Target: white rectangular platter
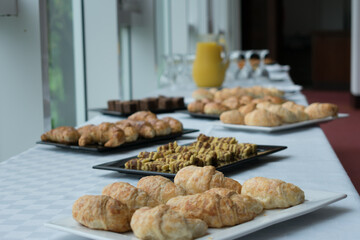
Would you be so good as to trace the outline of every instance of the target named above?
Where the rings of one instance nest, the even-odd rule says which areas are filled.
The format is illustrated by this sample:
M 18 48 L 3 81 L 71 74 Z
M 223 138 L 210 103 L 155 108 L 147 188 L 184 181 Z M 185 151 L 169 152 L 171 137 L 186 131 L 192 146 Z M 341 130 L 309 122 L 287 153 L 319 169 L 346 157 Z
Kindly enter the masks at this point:
M 212 228 L 208 229 L 208 234 L 203 237 L 198 239 L 204 240 L 213 239 L 232 239 L 243 236 L 278 223 L 309 213 L 326 206 L 332 203 L 340 200 L 346 198 L 347 194 L 320 191 L 304 190 L 306 199 L 304 203 L 287 209 L 267 210 L 253 220 L 236 226 L 218 229 Z M 58 219 L 45 223 L 45 226 L 70 233 L 81 236 L 99 240 L 117 240 L 136 239 L 132 232 L 121 234 L 112 232 L 97 230 L 93 230 L 85 227 L 76 222 L 70 215 L 68 218 Z
M 349 116 L 349 114 L 343 113 L 339 113 L 337 117 L 330 117 L 319 119 L 310 120 L 294 123 L 281 125 L 281 126 L 272 127 L 254 126 L 243 125 L 233 124 L 226 124 L 219 121 L 216 125 L 222 126 L 222 127 L 234 130 L 250 131 L 267 132 L 274 132 L 293 129 L 306 126 L 313 125 L 330 121 L 335 120 L 340 118 L 344 118 Z

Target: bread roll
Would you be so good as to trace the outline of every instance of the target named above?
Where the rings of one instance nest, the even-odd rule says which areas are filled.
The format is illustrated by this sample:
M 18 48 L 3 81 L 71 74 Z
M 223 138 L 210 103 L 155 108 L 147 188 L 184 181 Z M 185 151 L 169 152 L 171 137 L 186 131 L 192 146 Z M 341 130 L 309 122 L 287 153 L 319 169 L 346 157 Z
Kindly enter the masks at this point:
M 228 109 L 228 108 L 220 103 L 215 102 L 211 102 L 206 104 L 205 103 L 204 109 L 204 113 L 206 114 L 210 114 L 219 115 L 223 112 L 227 111 Z
M 230 97 L 223 101 L 222 104 L 228 108 L 228 109 L 233 110 L 239 108 L 240 106 L 239 98 L 234 96 L 232 97 Z
M 192 98 L 196 100 L 207 99 L 213 99 L 213 94 L 209 91 L 208 90 L 203 88 L 200 88 L 196 90 L 192 93 Z
M 194 101 L 196 102 L 192 102 L 188 104 L 187 108 L 189 112 L 195 112 L 202 113 L 204 110 L 205 103 L 201 101 Z

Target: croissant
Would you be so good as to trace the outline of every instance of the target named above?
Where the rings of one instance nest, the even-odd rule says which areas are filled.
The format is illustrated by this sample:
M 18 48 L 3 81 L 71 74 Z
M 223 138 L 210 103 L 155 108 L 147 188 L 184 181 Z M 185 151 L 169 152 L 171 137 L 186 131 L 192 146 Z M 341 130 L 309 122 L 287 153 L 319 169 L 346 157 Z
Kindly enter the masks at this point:
M 90 125 L 86 125 L 82 127 L 77 128 L 77 130 L 80 135 L 80 136 L 84 134 L 84 133 L 88 131 L 95 125 L 92 124 L 88 124 Z
M 305 106 L 297 104 L 291 101 L 288 101 L 284 103 L 283 102 L 282 107 L 283 107 L 289 110 L 294 113 L 296 117 L 299 122 L 301 121 L 305 121 L 309 119 L 309 117 L 307 113 L 305 111 Z
M 73 143 L 77 143 L 80 136 L 80 135 L 75 128 L 67 126 L 62 126 L 51 130 L 41 135 L 41 140 L 44 141 L 48 141 L 62 143 L 69 144 Z
M 141 137 L 146 138 L 154 138 L 156 134 L 155 130 L 150 123 L 149 123 L 145 121 L 124 120 L 123 120 L 120 122 L 123 124 L 130 124 L 130 125 L 135 127 Z
M 146 192 L 153 198 L 162 203 L 165 203 L 170 199 L 177 196 L 185 195 L 185 190 L 179 186 L 175 185 L 172 181 L 164 177 L 160 176 L 148 176 L 142 178 L 138 181 L 137 188 L 138 188 Z
M 149 111 L 139 111 L 133 114 L 128 117 L 129 120 L 140 121 L 147 121 L 153 119 L 157 119 L 157 118 L 156 114 L 153 113 Z
M 216 171 L 214 166 L 197 167 L 195 166 L 188 166 L 179 170 L 174 179 L 174 183 L 179 186 L 186 190 L 186 194 L 190 194 L 201 193 L 213 188 L 219 187 L 228 188 L 235 191 L 239 193 L 241 192 L 241 184 L 234 180 L 230 178 L 224 177 L 223 173 Z
M 205 192 L 192 195 L 180 196 L 170 199 L 167 203 L 170 207 L 172 209 L 189 218 L 198 218 L 206 222 L 209 227 L 222 228 L 220 227 L 232 226 L 248 221 L 254 218 L 254 214 L 248 212 L 245 208 L 245 204 L 239 204 L 228 197 L 213 193 Z
M 243 183 L 241 194 L 247 195 L 251 197 L 256 199 L 262 203 L 265 209 L 286 208 L 292 206 L 297 205 L 304 202 L 305 196 L 303 191 L 298 187 L 290 183 L 287 183 L 278 179 L 272 179 L 261 177 L 256 177 L 248 180 Z
M 246 125 L 257 126 L 262 126 L 269 127 L 278 126 L 282 124 L 282 122 L 281 118 L 277 115 L 263 109 L 255 109 L 255 110 L 245 115 L 244 121 Z
M 162 120 L 158 119 L 151 119 L 146 122 L 149 122 L 155 130 L 155 131 L 156 136 L 161 136 L 168 135 L 170 134 L 172 130 L 169 124 L 166 122 Z
M 199 219 L 195 219 L 187 218 L 175 211 L 171 210 L 169 206 L 163 204 L 153 208 L 143 207 L 135 212 L 131 220 L 131 227 L 136 237 L 141 239 L 156 240 L 188 240 L 200 237 L 206 234 L 208 228 L 206 223 Z
M 102 195 L 106 195 L 111 197 L 127 205 L 128 208 L 133 212 L 138 209 L 145 206 L 152 207 L 156 206 L 160 204 L 160 202 L 159 202 L 144 191 L 133 186 L 128 183 L 124 182 L 115 182 L 104 187 L 102 191 Z
M 310 119 L 316 119 L 325 118 L 331 116 L 337 116 L 338 112 L 338 106 L 334 104 L 328 103 L 313 103 L 311 104 L 305 108 L 305 112 L 308 114 Z
M 130 227 L 131 214 L 127 206 L 119 201 L 115 200 L 108 196 L 101 196 L 85 195 L 76 200 L 74 204 L 73 203 L 72 214 L 74 219 L 81 224 L 89 228 L 95 229 L 106 230 L 116 232 L 125 232 L 131 230 Z
M 286 108 L 285 108 L 278 104 L 275 104 L 264 102 L 262 103 L 257 104 L 257 108 L 262 109 L 264 109 L 270 112 L 274 113 L 279 116 L 284 123 L 292 123 L 297 121 L 296 115 L 292 112 Z
M 263 205 L 257 200 L 251 197 L 246 195 L 240 194 L 232 190 L 224 188 L 213 188 L 205 192 L 211 193 L 218 194 L 221 196 L 229 198 L 239 206 L 243 206 L 243 208 L 247 213 L 246 215 L 250 218 L 249 220 L 253 219 L 256 216 L 260 214 L 263 210 Z
M 137 129 L 129 123 L 122 123 L 122 121 L 120 121 L 115 123 L 116 127 L 117 127 L 124 131 L 125 137 L 125 141 L 128 142 L 133 142 L 137 140 L 139 136 L 139 133 Z
M 106 147 L 115 147 L 119 146 L 125 142 L 125 135 L 123 131 L 115 126 L 115 124 L 111 123 L 104 122 L 99 125 L 91 127 L 89 130 L 84 132 L 79 139 L 78 144 L 79 142 L 79 146 L 85 146 L 91 144 L 96 144 L 103 145 Z
M 169 125 L 171 129 L 171 133 L 176 133 L 181 132 L 183 131 L 183 127 L 182 123 L 178 120 L 171 117 L 165 117 L 160 120 L 162 120 L 169 124 Z
M 244 123 L 244 115 L 237 110 L 231 110 L 229 111 L 223 112 L 220 116 L 220 118 L 221 122 L 231 124 L 239 124 L 243 125 Z
M 251 112 L 252 111 L 256 108 L 256 104 L 254 103 L 248 103 L 238 108 L 239 112 L 243 114 L 243 115 L 247 115 L 246 114 Z

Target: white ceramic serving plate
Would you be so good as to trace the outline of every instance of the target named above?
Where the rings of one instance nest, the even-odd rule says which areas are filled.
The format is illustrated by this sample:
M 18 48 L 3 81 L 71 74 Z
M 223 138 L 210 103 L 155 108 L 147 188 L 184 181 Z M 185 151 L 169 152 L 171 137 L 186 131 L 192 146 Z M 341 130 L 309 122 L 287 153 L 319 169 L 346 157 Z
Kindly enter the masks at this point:
M 344 118 L 349 116 L 349 114 L 343 113 L 339 113 L 337 117 L 326 117 L 328 118 L 310 120 L 294 123 L 281 125 L 281 126 L 272 127 L 252 126 L 245 125 L 231 124 L 226 124 L 221 122 L 217 122 L 217 125 L 230 129 L 235 130 L 251 131 L 266 132 L 274 132 L 293 129 L 305 126 L 312 125 L 320 123 L 322 123 L 334 120 L 340 118 Z
M 203 237 L 198 239 L 204 240 L 213 239 L 232 239 L 243 236 L 278 223 L 309 213 L 326 206 L 334 202 L 338 201 L 347 197 L 347 194 L 308 190 L 304 190 L 305 194 L 305 202 L 299 205 L 287 209 L 267 210 L 253 220 L 233 227 L 223 228 L 219 229 L 211 228 L 208 230 L 208 234 Z M 54 220 L 44 224 L 45 226 L 77 235 L 93 239 L 102 240 L 136 239 L 132 232 L 121 234 L 98 230 L 93 230 L 85 227 L 76 222 L 71 216 L 67 218 Z

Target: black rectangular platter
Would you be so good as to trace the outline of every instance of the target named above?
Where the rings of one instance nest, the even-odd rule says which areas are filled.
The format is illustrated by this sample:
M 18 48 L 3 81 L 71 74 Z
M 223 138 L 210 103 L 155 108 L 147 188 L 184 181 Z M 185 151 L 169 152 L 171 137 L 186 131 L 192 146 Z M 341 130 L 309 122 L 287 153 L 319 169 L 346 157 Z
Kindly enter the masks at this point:
M 122 173 L 147 176 L 150 175 L 159 175 L 170 178 L 174 178 L 176 174 L 172 173 L 167 173 L 151 171 L 147 171 L 130 169 L 125 169 L 125 163 L 129 160 L 138 156 L 133 156 L 124 159 L 118 160 L 97 165 L 92 167 L 95 169 L 107 170 L 116 171 Z M 232 170 L 237 167 L 239 167 L 245 164 L 258 159 L 259 158 L 269 155 L 287 148 L 286 146 L 281 146 L 261 145 L 257 145 L 258 150 L 257 155 L 251 156 L 247 158 L 218 167 L 217 170 L 224 172 L 228 170 Z
M 188 112 L 189 115 L 194 118 L 200 118 L 214 120 L 219 120 L 220 118 L 220 116 L 219 115 L 211 114 L 200 113 Z
M 130 113 L 126 114 L 118 111 L 110 111 L 106 108 L 96 108 L 94 109 L 90 109 L 90 111 L 94 111 L 102 113 L 104 115 L 116 116 L 121 117 L 127 117 L 134 113 Z M 176 111 L 184 110 L 188 109 L 186 107 L 182 107 L 182 108 L 163 109 L 155 109 L 150 111 L 154 113 L 156 114 L 167 113 L 172 113 Z
M 76 145 L 51 142 L 41 141 L 35 142 L 38 144 L 42 144 L 55 146 L 61 148 L 73 150 L 76 150 L 92 152 L 103 152 L 101 153 L 119 151 L 134 147 L 145 147 L 150 144 L 155 142 L 168 140 L 172 140 L 176 138 L 181 137 L 182 135 L 191 133 L 199 131 L 198 129 L 183 129 L 183 131 L 181 132 L 163 136 L 153 137 L 155 138 L 147 139 L 141 138 L 134 142 L 125 143 L 117 147 L 111 148 L 97 145 L 93 145 L 85 146 L 84 147 Z

